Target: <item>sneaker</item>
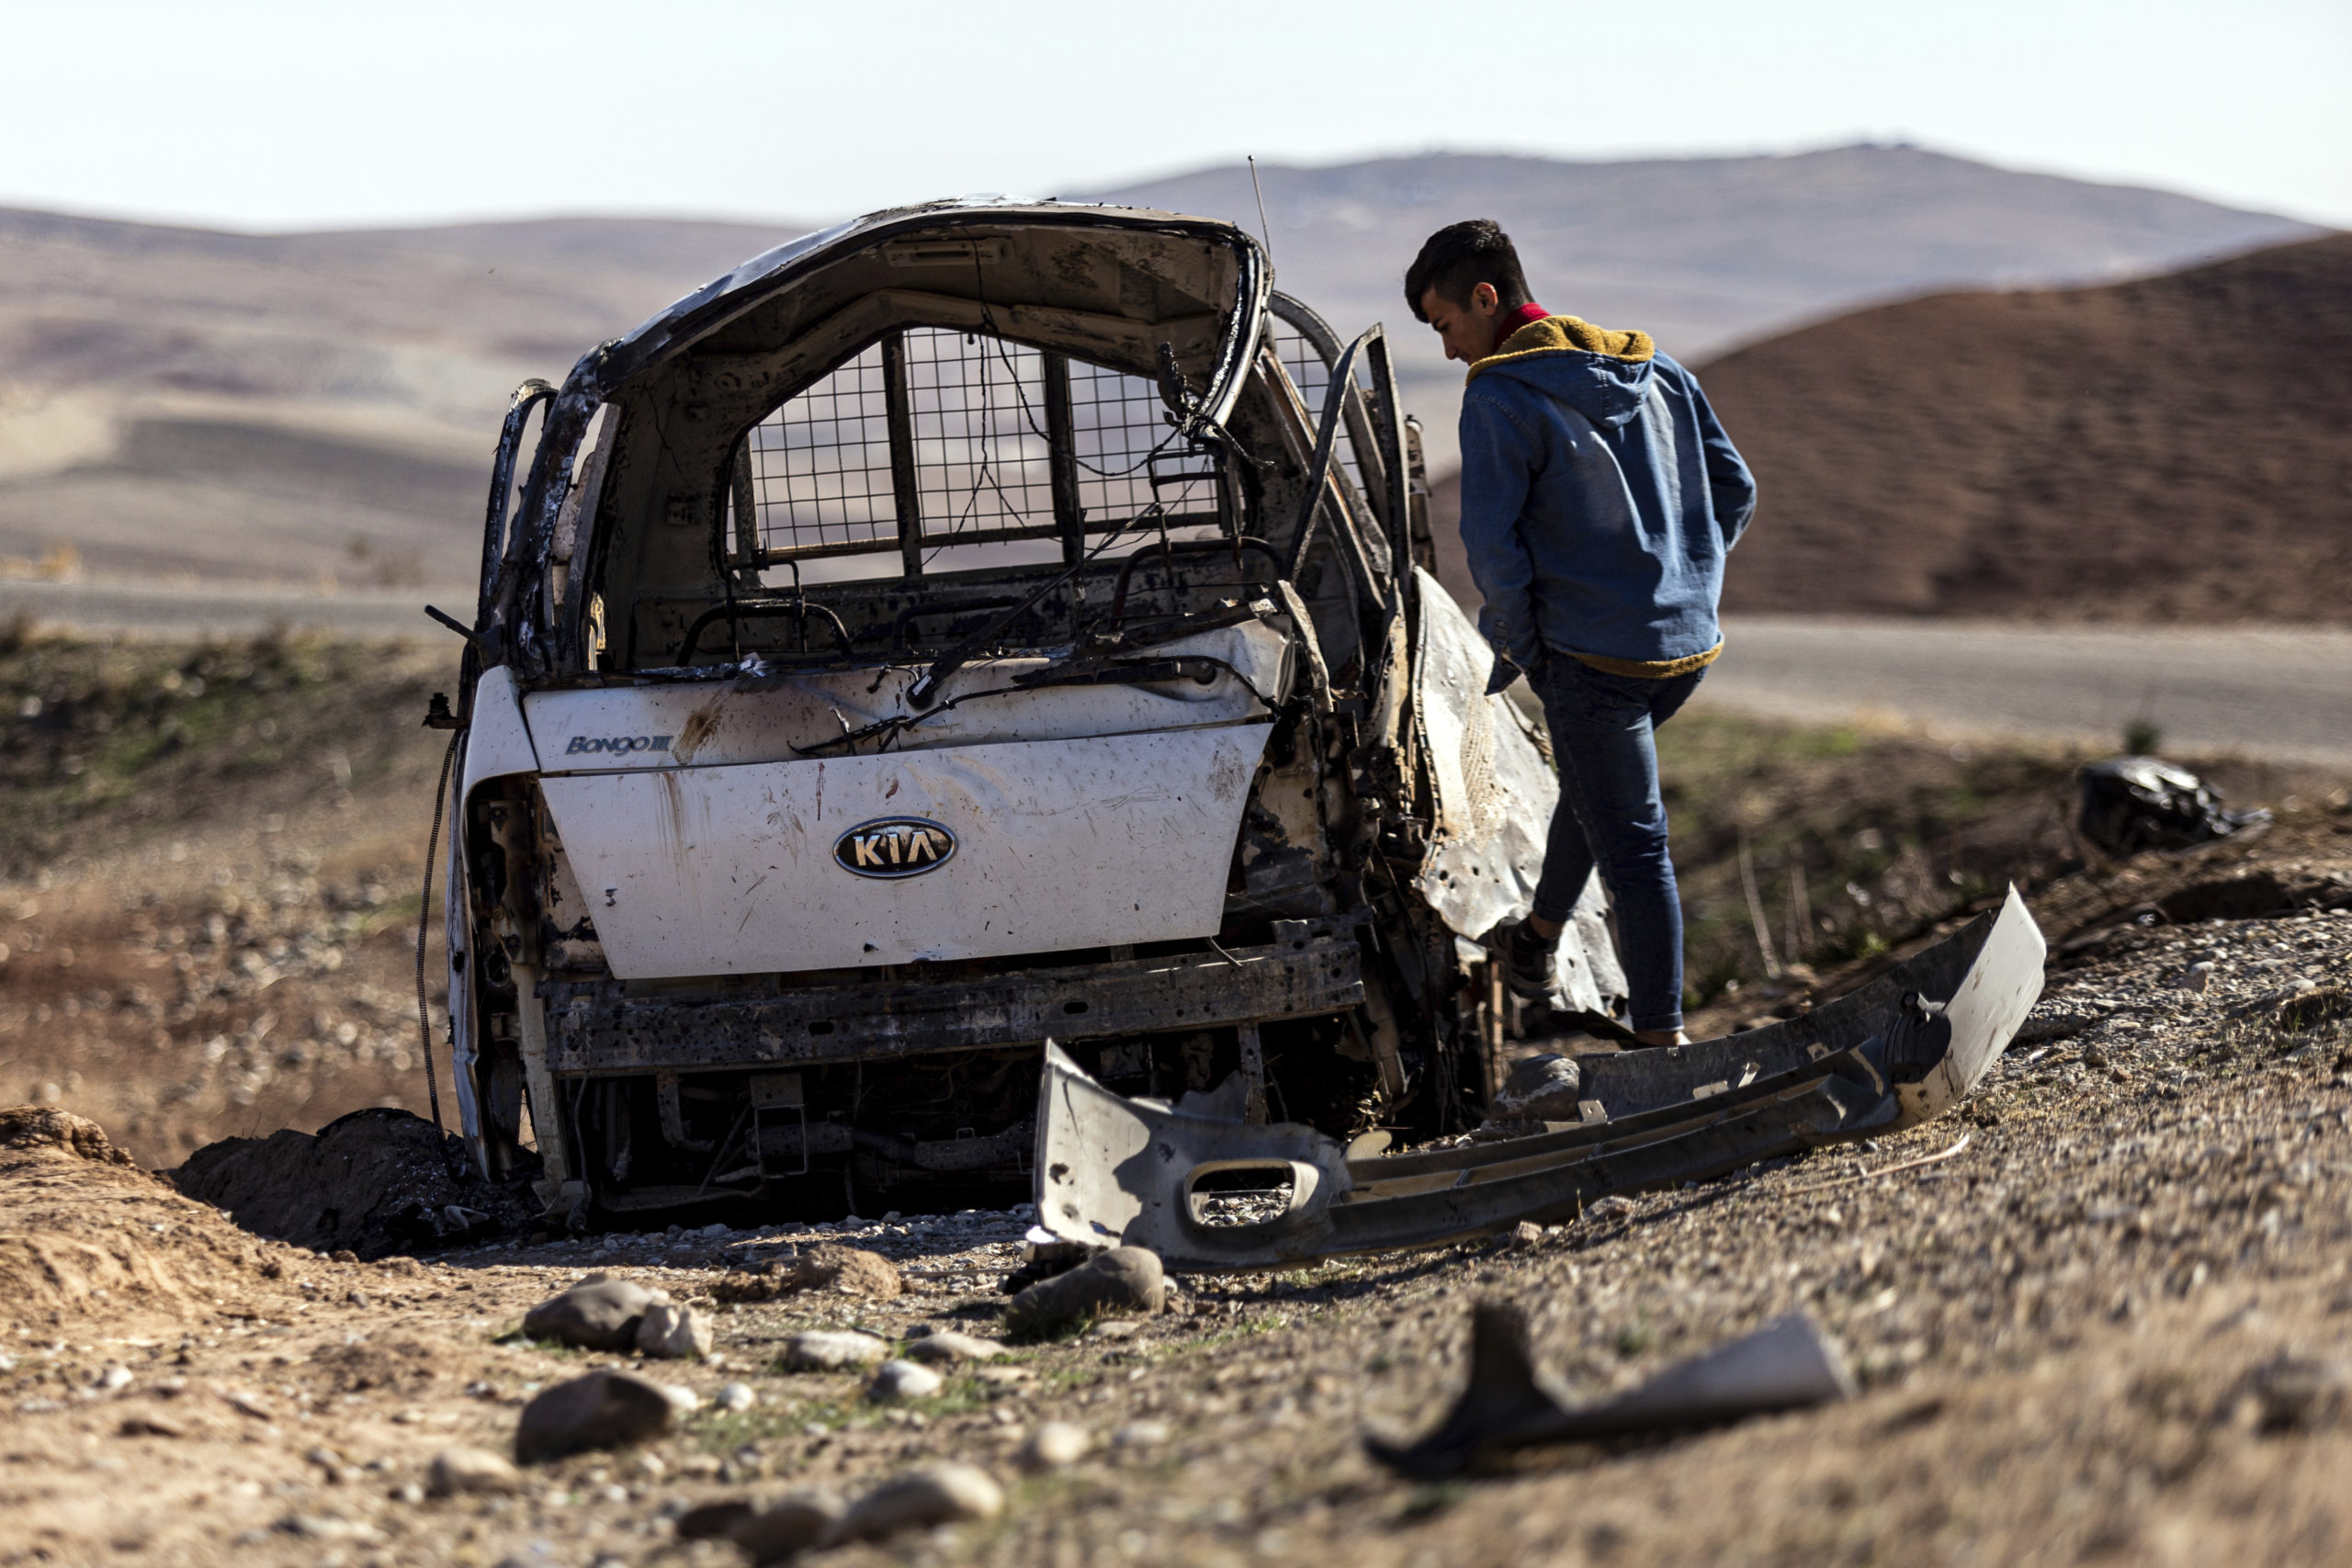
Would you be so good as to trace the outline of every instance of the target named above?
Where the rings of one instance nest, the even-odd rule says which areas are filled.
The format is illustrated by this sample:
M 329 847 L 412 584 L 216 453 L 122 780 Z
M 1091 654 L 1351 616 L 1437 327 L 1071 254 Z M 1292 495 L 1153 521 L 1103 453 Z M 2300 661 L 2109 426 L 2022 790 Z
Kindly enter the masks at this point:
M 1506 968 L 1506 983 L 1512 993 L 1528 1001 L 1548 1001 L 1557 989 L 1556 937 L 1548 940 L 1540 935 L 1528 920 L 1520 921 L 1506 929 L 1499 943 Z

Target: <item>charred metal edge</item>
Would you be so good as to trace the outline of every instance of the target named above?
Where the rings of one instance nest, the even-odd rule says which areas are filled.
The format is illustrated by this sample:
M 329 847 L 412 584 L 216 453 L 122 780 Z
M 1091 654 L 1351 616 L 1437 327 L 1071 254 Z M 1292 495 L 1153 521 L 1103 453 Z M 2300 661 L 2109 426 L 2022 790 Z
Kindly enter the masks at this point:
M 1308 1016 L 1349 1010 L 1363 1001 L 1361 948 L 1351 936 L 1205 954 L 1033 970 L 978 980 L 866 983 L 813 988 L 768 998 L 694 1000 L 613 996 L 616 986 L 547 986 L 548 1066 L 551 1072 L 572 1074 L 822 1063 L 1039 1043 L 1047 1038 L 1084 1039 Z

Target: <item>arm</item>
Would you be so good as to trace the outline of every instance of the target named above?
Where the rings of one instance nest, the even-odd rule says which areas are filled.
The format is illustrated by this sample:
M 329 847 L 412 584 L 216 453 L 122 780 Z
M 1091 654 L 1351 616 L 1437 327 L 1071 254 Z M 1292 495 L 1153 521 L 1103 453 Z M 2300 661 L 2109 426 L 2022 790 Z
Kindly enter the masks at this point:
M 1485 602 L 1477 618 L 1481 631 L 1497 649 L 1523 670 L 1533 670 L 1541 656 L 1531 592 L 1533 571 L 1518 526 L 1542 455 L 1539 440 L 1501 401 L 1474 388 L 1464 395 L 1459 428 L 1463 467 L 1461 530 L 1471 574 Z
M 1695 376 L 1687 378 L 1702 443 L 1714 514 L 1727 550 L 1736 545 L 1752 518 L 1757 502 L 1757 489 L 1752 474 L 1715 415 Z

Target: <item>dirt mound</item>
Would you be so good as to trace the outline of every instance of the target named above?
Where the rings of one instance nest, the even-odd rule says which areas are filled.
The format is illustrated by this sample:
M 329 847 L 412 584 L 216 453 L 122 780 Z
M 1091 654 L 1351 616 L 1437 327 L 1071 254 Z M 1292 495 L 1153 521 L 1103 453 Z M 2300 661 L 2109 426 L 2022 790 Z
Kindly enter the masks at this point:
M 134 1159 L 112 1145 L 97 1123 L 72 1113 L 43 1107 L 19 1106 L 0 1110 L 0 1159 L 12 1159 L 20 1155 L 54 1152 L 90 1161 L 137 1168 Z
M 1730 571 L 1724 606 L 1733 611 L 2064 615 L 2107 620 L 2352 622 L 2352 448 L 2342 434 L 2352 416 L 2352 234 L 2267 250 L 2175 275 L 2090 289 L 1943 295 L 1860 312 L 1754 345 L 1702 367 L 1709 397 L 1759 477 L 1760 512 Z
M 264 1253 L 207 1209 L 182 1198 L 117 1149 L 95 1122 L 47 1107 L 0 1108 L 0 1323 L 54 1325 L 70 1314 L 147 1305 L 178 1313 L 237 1284 L 268 1264 Z
M 408 1111 L 378 1108 L 356 1111 L 329 1123 L 315 1135 L 284 1128 L 266 1139 L 229 1138 L 199 1148 L 170 1176 L 183 1193 L 226 1211 L 242 1229 L 322 1252 L 349 1250 L 368 1259 L 461 1238 L 483 1236 L 527 1220 L 527 1205 L 519 1190 L 490 1184 L 476 1172 L 459 1140 Z
M 1758 476 L 1759 514 L 1731 564 L 1723 604 L 1730 612 L 2063 616 L 2102 620 L 2352 622 L 2352 449 L 2342 434 L 2352 412 L 2352 235 L 2270 249 L 2178 274 L 2096 288 L 1939 295 L 1851 314 L 1750 346 L 1701 367 L 1710 400 Z M 1459 546 L 1459 474 L 1438 479 L 1431 507 L 1443 581 L 1468 605 L 1479 603 Z

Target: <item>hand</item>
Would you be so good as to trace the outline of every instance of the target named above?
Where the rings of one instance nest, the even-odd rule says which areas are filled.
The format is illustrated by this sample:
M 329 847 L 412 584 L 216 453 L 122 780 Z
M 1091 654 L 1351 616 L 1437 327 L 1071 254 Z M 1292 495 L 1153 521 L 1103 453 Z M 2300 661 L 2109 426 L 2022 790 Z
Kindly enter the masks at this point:
M 1486 688 L 1486 695 L 1491 696 L 1504 692 L 1520 678 L 1523 672 L 1518 664 L 1507 654 L 1498 652 Z

